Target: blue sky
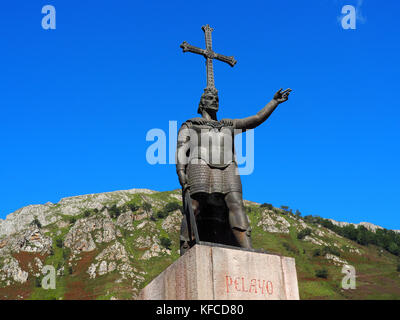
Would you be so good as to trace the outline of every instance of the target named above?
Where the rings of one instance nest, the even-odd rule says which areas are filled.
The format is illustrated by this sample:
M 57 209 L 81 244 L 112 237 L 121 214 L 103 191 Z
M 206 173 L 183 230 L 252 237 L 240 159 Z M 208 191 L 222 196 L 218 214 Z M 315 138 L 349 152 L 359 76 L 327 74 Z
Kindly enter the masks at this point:
M 280 87 L 291 87 L 293 91 L 289 101 L 279 106 L 270 119 L 255 131 L 255 169 L 253 174 L 242 177 L 244 199 L 288 206 L 303 213 L 352 222 L 368 221 L 391 229 L 400 229 L 399 206 L 400 184 L 399 81 L 400 31 L 397 13 L 400 8 L 399 2 L 317 0 L 299 1 L 91 1 L 26 0 L 2 2 L 0 17 L 0 113 L 0 218 L 25 205 L 59 201 L 62 197 L 134 188 L 148 188 L 161 191 L 179 188 L 174 165 L 151 165 L 146 162 L 146 150 L 151 143 L 144 138 L 151 128 L 168 129 L 168 121 L 175 120 L 180 123 L 196 115 L 198 101 L 205 85 L 205 70 L 202 58 L 189 53 L 183 54 L 179 46 L 182 40 L 203 48 L 204 38 L 201 26 L 208 23 L 213 27 L 213 45 L 216 52 L 235 56 L 238 62 L 234 69 L 219 61 L 214 64 L 216 85 L 220 99 L 220 118 L 237 118 L 251 115 L 260 110 Z M 340 25 L 341 8 L 346 4 L 358 6 L 357 30 L 344 30 Z M 41 7 L 47 3 L 56 7 L 56 30 L 43 30 Z

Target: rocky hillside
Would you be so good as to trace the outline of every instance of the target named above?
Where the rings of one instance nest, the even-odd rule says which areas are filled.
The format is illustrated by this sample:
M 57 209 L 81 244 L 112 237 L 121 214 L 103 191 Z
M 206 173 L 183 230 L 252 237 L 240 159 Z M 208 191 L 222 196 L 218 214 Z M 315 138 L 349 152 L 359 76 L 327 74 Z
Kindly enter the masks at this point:
M 167 192 L 159 192 L 143 189 L 129 190 L 65 198 L 56 204 L 33 205 L 25 207 L 9 215 L 6 220 L 0 220 L 0 299 L 134 299 L 142 288 L 170 264 L 178 258 L 181 195 L 179 190 Z M 400 271 L 398 257 L 374 245 L 362 246 L 318 224 L 306 222 L 300 215 L 296 215 L 287 210 L 245 201 L 246 208 L 253 230 L 253 243 L 254 247 L 296 258 L 301 299 L 400 299 Z M 343 275 L 341 271 L 344 264 L 354 265 L 357 274 L 356 290 L 345 290 L 340 287 Z M 41 287 L 42 271 L 44 265 L 54 266 L 56 273 L 56 288 L 46 290 Z

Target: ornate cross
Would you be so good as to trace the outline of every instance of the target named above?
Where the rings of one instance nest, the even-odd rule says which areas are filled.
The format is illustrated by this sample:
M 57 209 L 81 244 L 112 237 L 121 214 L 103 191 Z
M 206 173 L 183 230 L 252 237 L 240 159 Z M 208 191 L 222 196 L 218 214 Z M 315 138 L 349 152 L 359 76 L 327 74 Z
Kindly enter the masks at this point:
M 212 50 L 212 39 L 211 32 L 214 30 L 207 24 L 206 26 L 202 26 L 202 30 L 204 31 L 205 35 L 206 49 L 202 49 L 191 45 L 184 41 L 180 46 L 183 50 L 183 52 L 190 52 L 202 55 L 206 58 L 207 82 L 207 89 L 212 90 L 216 90 L 214 80 L 213 63 L 213 59 L 216 59 L 220 61 L 228 63 L 232 68 L 237 62 L 233 56 L 227 56 L 216 53 Z

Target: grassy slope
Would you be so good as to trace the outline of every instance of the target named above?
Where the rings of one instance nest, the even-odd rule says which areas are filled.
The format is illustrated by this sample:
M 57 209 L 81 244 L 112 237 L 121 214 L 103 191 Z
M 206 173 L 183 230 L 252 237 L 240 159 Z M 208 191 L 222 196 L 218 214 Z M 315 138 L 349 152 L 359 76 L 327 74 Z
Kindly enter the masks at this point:
M 345 245 L 360 249 L 361 255 L 351 253 L 347 250 L 341 251 L 340 258 L 345 260 L 356 269 L 357 281 L 355 290 L 341 290 L 341 280 L 346 275 L 341 273 L 342 266 L 336 266 L 321 256 L 313 257 L 314 250 L 321 247 L 312 243 L 297 239 L 297 231 L 294 227 L 290 227 L 290 234 L 265 233 L 260 227 L 253 227 L 253 244 L 255 248 L 263 248 L 268 251 L 295 258 L 301 299 L 400 299 L 400 273 L 396 269 L 398 258 L 387 252 L 373 246 L 367 247 L 359 245 L 352 241 L 333 235 L 323 238 L 324 241 L 331 245 L 335 243 L 342 249 Z M 253 226 L 256 226 L 260 209 L 256 208 L 249 213 Z M 315 270 L 326 268 L 328 272 L 328 279 L 322 279 L 315 276 Z M 286 215 L 282 215 L 292 224 L 295 219 Z M 319 230 L 327 230 L 324 228 L 319 226 Z M 316 227 L 308 225 L 311 229 Z M 284 243 L 289 244 L 284 247 Z

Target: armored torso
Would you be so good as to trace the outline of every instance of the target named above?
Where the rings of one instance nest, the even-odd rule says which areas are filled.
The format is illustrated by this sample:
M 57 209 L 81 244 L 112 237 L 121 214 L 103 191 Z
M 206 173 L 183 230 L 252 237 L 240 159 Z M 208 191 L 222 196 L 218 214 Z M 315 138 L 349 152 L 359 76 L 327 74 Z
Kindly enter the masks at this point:
M 219 193 L 226 194 L 233 191 L 242 192 L 242 187 L 235 157 L 234 146 L 234 120 L 226 119 L 218 121 L 199 118 L 194 118 L 185 122 L 179 131 L 178 137 L 177 166 L 183 166 L 188 178 L 188 184 L 191 196 L 194 196 L 199 193 Z
M 192 164 L 205 163 L 211 167 L 216 168 L 226 168 L 230 163 L 235 162 L 234 139 L 234 127 L 233 120 L 225 119 L 219 121 L 213 120 L 208 120 L 201 118 L 195 118 L 184 122 L 188 130 L 190 151 L 188 163 Z

